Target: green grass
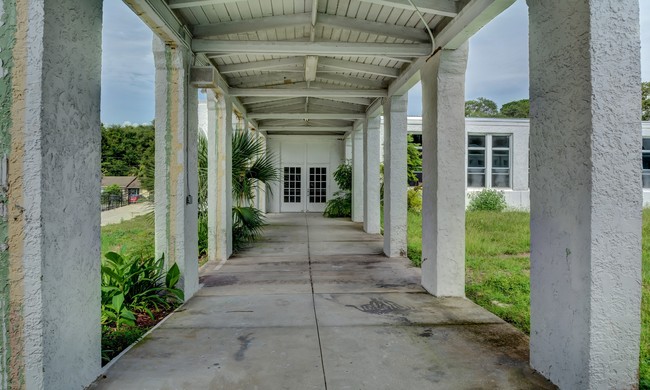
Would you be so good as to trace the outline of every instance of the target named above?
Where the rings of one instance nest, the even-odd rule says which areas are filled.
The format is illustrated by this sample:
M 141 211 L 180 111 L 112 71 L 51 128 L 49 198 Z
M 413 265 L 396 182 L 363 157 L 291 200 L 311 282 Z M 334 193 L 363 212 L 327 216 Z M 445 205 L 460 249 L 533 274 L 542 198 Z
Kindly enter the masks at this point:
M 466 295 L 476 303 L 516 326 L 527 334 L 530 330 L 530 271 L 529 250 L 530 246 L 529 213 L 523 212 L 467 212 L 466 217 Z M 643 211 L 643 280 L 642 325 L 640 367 L 640 389 L 650 389 L 650 209 Z M 421 261 L 421 215 L 409 211 L 408 220 L 408 256 L 414 264 L 419 266 Z
M 112 251 L 124 254 L 131 254 L 139 251 L 144 255 L 153 256 L 154 252 L 154 224 L 151 216 L 143 215 L 121 223 L 102 227 L 101 232 L 101 250 L 102 256 L 107 252 Z

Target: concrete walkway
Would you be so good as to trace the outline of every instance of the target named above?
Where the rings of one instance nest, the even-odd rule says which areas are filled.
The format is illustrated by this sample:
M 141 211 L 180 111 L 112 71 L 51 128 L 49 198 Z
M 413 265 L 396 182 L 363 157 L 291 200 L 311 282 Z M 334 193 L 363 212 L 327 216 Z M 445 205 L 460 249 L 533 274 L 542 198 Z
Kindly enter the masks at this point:
M 550 384 L 528 368 L 528 337 L 468 300 L 434 298 L 421 290 L 419 269 L 411 268 L 407 259 L 388 259 L 382 256 L 382 237 L 365 234 L 359 224 L 308 214 L 272 215 L 263 241 L 230 260 L 217 272 L 209 262 L 201 280 L 204 286 L 199 293 L 142 342 L 122 357 L 92 389 L 297 389 L 526 389 L 553 388 Z
M 153 204 L 149 202 L 141 202 L 109 210 L 101 212 L 101 226 L 120 223 L 148 213 L 153 210 Z

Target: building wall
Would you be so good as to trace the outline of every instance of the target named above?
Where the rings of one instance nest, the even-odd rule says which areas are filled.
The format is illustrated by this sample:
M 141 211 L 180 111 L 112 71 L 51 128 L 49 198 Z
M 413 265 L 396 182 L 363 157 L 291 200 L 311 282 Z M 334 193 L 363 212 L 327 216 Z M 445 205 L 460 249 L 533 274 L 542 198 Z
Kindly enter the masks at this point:
M 511 137 L 510 153 L 511 165 L 511 188 L 497 188 L 503 193 L 510 208 L 528 210 L 530 205 L 529 199 L 528 178 L 529 165 L 528 161 L 529 141 L 529 119 L 467 118 L 466 119 L 466 134 L 499 135 L 507 135 Z M 408 133 L 414 135 L 422 133 L 422 117 L 408 117 Z M 482 190 L 482 188 L 468 188 L 466 201 L 468 205 L 472 194 Z M 465 160 L 467 166 L 467 144 L 465 150 Z M 383 149 L 383 135 L 381 141 Z
M 650 207 L 650 188 L 644 188 L 643 191 L 643 206 L 646 207 Z M 650 139 L 650 122 L 642 122 L 642 135 L 645 139 L 645 137 L 649 137 Z
M 466 134 L 506 134 L 512 136 L 511 153 L 511 179 L 512 187 L 508 189 L 500 189 L 504 194 L 509 207 L 517 209 L 529 210 L 530 204 L 529 179 L 529 132 L 530 124 L 528 119 L 474 118 L 466 118 Z M 422 134 L 422 117 L 408 117 L 408 134 Z M 643 207 L 650 207 L 650 188 L 643 188 Z M 642 122 L 642 137 L 650 137 L 650 122 Z M 471 194 L 482 189 L 467 188 L 467 204 Z M 465 150 L 467 165 L 467 146 Z M 639 145 L 639 153 L 641 153 L 641 145 Z M 381 140 L 383 148 L 383 136 Z
M 308 165 L 313 164 L 327 166 L 327 199 L 331 198 L 338 189 L 336 183 L 333 179 L 332 173 L 345 159 L 345 144 L 342 136 L 269 135 L 267 139 L 267 150 L 274 155 L 281 174 L 284 166 L 304 166 L 302 188 L 307 188 L 306 180 Z M 282 202 L 283 190 L 282 180 L 271 184 L 271 192 L 267 194 L 267 211 L 272 213 L 283 212 L 297 212 L 304 211 L 306 203 L 306 195 L 303 191 L 303 206 L 299 211 L 296 207 L 289 210 Z M 307 211 L 316 211 L 318 210 L 305 210 Z

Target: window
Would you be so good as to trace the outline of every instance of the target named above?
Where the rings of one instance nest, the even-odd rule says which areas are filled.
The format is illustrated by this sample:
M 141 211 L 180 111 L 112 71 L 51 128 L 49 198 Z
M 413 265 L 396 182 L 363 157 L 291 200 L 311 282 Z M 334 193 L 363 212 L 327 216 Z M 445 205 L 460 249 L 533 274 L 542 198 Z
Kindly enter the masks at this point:
M 309 167 L 309 187 L 310 191 L 309 196 L 309 203 L 327 203 L 327 186 L 326 167 Z
M 644 136 L 643 141 L 643 145 L 641 154 L 641 158 L 643 161 L 643 188 L 650 188 L 650 138 L 645 138 Z
M 497 136 L 492 136 L 492 187 L 502 188 L 506 188 L 510 187 L 510 136 Z
M 485 175 L 486 169 L 486 136 L 480 135 L 468 135 L 468 176 L 467 187 L 485 187 L 486 185 Z
M 301 167 L 284 167 L 283 190 L 284 188 L 284 203 L 301 203 Z
M 511 167 L 510 160 L 511 150 L 510 146 L 511 140 L 511 135 L 494 135 L 490 134 L 482 135 L 470 134 L 468 137 L 468 151 L 467 186 L 471 188 L 482 188 L 486 187 L 501 188 L 509 188 L 511 185 Z

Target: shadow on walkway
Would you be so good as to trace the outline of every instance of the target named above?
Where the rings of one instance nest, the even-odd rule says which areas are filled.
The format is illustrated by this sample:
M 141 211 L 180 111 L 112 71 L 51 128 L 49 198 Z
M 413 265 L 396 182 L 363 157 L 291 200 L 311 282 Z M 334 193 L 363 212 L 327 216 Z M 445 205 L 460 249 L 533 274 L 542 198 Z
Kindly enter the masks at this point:
M 208 262 L 201 277 L 202 290 L 138 345 L 117 361 L 95 385 L 93 389 L 373 389 L 537 389 L 554 387 L 528 367 L 528 337 L 467 299 L 431 297 L 420 286 L 420 270 L 412 267 L 407 259 L 388 259 L 382 255 L 383 237 L 364 233 L 360 225 L 345 220 L 324 218 L 315 214 L 271 214 L 263 240 L 231 259 L 220 270 Z

